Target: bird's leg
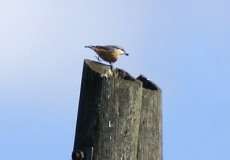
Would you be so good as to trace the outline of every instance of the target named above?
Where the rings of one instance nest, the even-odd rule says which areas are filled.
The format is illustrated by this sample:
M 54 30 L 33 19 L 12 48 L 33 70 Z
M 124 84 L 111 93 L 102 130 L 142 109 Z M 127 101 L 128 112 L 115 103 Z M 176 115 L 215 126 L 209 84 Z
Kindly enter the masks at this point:
M 110 63 L 110 69 L 113 70 L 113 66 L 111 62 Z
M 101 60 L 99 56 L 95 56 L 98 61 L 101 62 Z

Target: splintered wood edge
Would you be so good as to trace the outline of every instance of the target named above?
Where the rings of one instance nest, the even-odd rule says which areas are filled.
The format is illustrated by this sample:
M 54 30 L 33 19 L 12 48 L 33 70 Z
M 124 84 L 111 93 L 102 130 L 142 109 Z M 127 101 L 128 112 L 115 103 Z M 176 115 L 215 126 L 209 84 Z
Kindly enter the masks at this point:
M 106 71 L 110 69 L 110 66 L 105 64 L 104 64 L 94 61 L 87 59 L 85 59 L 84 62 L 89 68 L 95 72 L 100 74 L 104 74 Z
M 149 80 L 149 79 L 142 75 L 138 76 L 137 78 L 135 78 L 143 83 L 143 88 L 152 90 L 161 92 L 161 89 L 153 82 Z
M 86 59 L 85 59 L 84 63 L 92 70 L 97 73 L 101 75 L 105 75 L 105 73 L 109 73 L 114 72 L 112 73 L 113 77 L 120 78 L 126 80 L 137 81 L 141 82 L 140 81 L 131 76 L 129 73 L 123 70 L 118 68 L 111 70 L 111 66 L 109 65 L 104 64 L 94 61 Z
M 143 84 L 143 88 L 156 91 L 161 91 L 161 89 L 154 83 L 145 77 L 146 76 L 141 75 L 136 78 L 135 78 L 132 76 L 127 72 L 121 69 L 117 68 L 116 69 L 111 72 L 114 72 L 117 78 L 121 78 L 127 80 L 134 81 L 138 81 L 142 83 Z M 105 75 L 104 74 L 111 70 L 110 65 L 108 65 L 98 62 L 87 59 L 85 59 L 84 62 L 90 69 L 97 73 L 101 75 Z

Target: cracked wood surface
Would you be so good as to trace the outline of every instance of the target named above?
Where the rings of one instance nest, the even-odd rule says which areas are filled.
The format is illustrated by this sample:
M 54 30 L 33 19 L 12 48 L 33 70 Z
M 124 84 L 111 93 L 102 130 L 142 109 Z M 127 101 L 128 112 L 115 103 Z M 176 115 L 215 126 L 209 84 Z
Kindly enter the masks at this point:
M 140 76 L 136 79 L 126 72 L 120 69 L 110 70 L 110 66 L 89 60 L 85 60 L 83 69 L 79 104 L 75 139 L 72 158 L 79 151 L 84 152 L 84 160 L 162 160 L 161 119 L 160 89 L 157 86 L 142 76 Z

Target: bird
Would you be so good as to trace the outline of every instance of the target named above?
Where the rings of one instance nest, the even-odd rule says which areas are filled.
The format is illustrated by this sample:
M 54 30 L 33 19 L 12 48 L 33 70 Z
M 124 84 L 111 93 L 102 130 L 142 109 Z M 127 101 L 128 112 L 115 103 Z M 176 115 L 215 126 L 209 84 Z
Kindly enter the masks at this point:
M 97 58 L 100 62 L 100 58 L 105 61 L 109 63 L 111 67 L 112 68 L 113 68 L 112 64 L 118 60 L 118 59 L 121 55 L 125 55 L 127 56 L 130 54 L 128 53 L 121 47 L 114 45 L 103 45 L 105 46 L 99 45 L 88 45 L 86 46 L 85 47 L 85 48 L 89 48 L 96 52 L 97 56 L 98 54 Z

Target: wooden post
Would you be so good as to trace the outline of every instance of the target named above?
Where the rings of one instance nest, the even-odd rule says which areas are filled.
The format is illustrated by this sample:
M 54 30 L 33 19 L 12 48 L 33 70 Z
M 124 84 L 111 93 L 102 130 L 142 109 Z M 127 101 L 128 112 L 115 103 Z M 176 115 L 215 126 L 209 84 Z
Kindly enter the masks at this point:
M 156 158 L 161 156 L 161 131 L 161 123 L 160 108 L 158 103 L 154 97 L 155 93 L 150 92 L 148 97 L 145 91 L 152 90 L 153 84 L 149 89 L 145 89 L 148 81 L 143 79 L 143 77 L 139 77 L 139 80 L 132 77 L 126 72 L 119 69 L 111 71 L 109 66 L 89 60 L 85 60 L 84 63 L 78 112 L 75 140 L 72 155 L 72 160 L 140 160 L 149 160 L 142 154 L 149 154 L 149 152 L 155 152 Z M 148 109 L 142 109 L 144 103 L 145 108 L 149 106 L 153 108 L 148 111 L 153 111 L 151 116 L 147 116 L 147 118 L 141 118 Z M 147 136 L 149 141 L 153 141 L 154 147 L 151 147 L 151 143 L 148 147 L 143 147 L 144 143 L 146 143 L 145 138 L 139 138 Z M 141 127 L 140 122 L 148 121 L 148 123 L 152 123 L 145 119 L 152 121 L 153 125 Z M 150 137 L 150 132 L 154 134 L 155 136 Z M 159 158 L 153 159 L 150 160 L 161 160 Z M 149 132 L 145 135 L 145 130 Z M 158 116 L 157 119 L 153 117 Z M 143 102 L 144 99 L 147 103 Z M 142 87 L 143 84 L 145 88 Z
M 153 83 L 142 76 L 138 76 L 140 77 L 136 78 L 143 82 L 142 103 L 141 110 L 141 114 L 139 132 L 138 153 L 138 155 L 137 160 L 162 160 L 162 121 L 161 100 L 161 90 Z

